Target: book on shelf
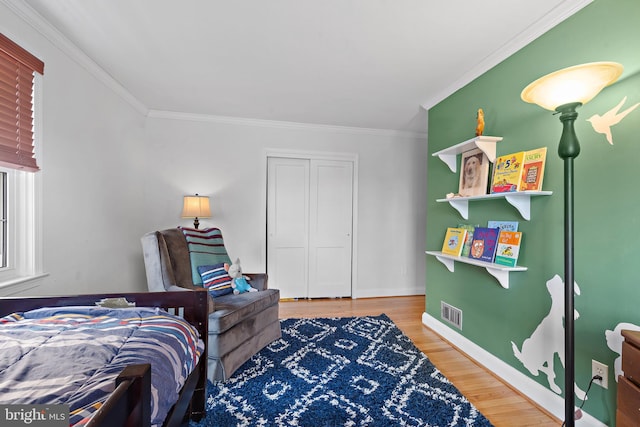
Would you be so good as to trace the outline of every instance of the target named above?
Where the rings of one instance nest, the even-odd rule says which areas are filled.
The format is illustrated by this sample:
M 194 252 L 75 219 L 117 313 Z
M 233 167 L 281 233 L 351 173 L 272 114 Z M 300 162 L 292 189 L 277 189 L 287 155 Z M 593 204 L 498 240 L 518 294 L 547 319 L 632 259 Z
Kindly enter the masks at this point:
M 467 234 L 466 236 L 464 245 L 460 256 L 464 257 L 468 257 L 470 250 L 473 237 L 473 234 L 475 227 L 479 227 L 479 225 L 463 224 L 459 224 L 458 223 L 457 228 L 463 228 L 467 230 Z
M 467 234 L 467 230 L 463 228 L 448 227 L 446 233 L 442 248 L 442 253 L 455 256 L 460 256 L 465 240 Z
M 460 169 L 459 187 L 458 194 L 464 197 L 484 195 L 487 194 L 487 189 L 489 181 L 489 160 L 485 153 L 478 148 L 462 152 L 461 158 Z
M 493 175 L 490 189 L 490 193 L 497 193 L 514 192 L 519 191 L 521 182 L 524 157 L 525 151 L 518 152 L 497 157 L 493 169 Z
M 469 255 L 469 258 L 492 263 L 494 260 L 497 244 L 499 232 L 499 228 L 476 227 L 474 231 L 472 243 Z
M 504 230 L 507 231 L 518 231 L 518 225 L 519 225 L 518 221 L 503 221 L 489 220 L 488 223 L 487 227 L 492 228 L 499 228 L 501 232 L 502 231 Z
M 544 175 L 547 147 L 542 147 L 537 149 L 526 151 L 524 157 L 523 170 L 521 180 L 520 191 L 541 191 Z
M 503 231 L 499 233 L 498 241 L 494 263 L 507 266 L 514 267 L 516 266 L 522 239 L 522 232 Z

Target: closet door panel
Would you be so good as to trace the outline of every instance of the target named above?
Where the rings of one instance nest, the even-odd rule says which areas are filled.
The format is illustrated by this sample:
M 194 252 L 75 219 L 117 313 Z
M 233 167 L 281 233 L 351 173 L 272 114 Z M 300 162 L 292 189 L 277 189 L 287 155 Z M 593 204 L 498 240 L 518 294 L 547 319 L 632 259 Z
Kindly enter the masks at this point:
M 309 298 L 351 296 L 352 216 L 352 208 L 353 168 L 351 162 L 344 161 L 312 160 L 310 170 L 310 206 L 309 267 L 310 271 L 309 280 Z
M 280 290 L 281 298 L 308 297 L 308 277 L 309 239 L 308 235 L 309 221 L 309 161 L 305 159 L 268 158 L 267 242 L 267 268 L 270 286 Z

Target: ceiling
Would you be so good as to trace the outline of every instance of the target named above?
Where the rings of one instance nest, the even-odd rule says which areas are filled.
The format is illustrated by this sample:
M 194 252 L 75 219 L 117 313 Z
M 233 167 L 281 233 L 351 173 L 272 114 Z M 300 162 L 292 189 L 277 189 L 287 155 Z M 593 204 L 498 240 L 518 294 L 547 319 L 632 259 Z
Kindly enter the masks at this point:
M 435 104 L 586 5 L 592 0 L 315 0 L 54 0 L 12 0 L 30 6 L 57 30 L 48 30 L 60 39 L 67 39 L 101 68 L 150 114 L 172 114 L 225 117 L 389 130 L 420 133 L 426 130 L 426 109 Z

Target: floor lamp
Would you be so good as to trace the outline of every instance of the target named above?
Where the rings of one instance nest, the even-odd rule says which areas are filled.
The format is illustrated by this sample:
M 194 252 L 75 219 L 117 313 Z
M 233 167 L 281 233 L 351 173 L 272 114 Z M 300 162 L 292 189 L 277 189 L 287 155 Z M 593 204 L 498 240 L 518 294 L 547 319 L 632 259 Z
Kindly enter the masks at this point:
M 579 155 L 580 147 L 574 128 L 574 123 L 578 115 L 576 108 L 590 101 L 605 87 L 616 81 L 623 71 L 622 65 L 611 62 L 596 62 L 569 67 L 544 76 L 528 85 L 521 93 L 521 97 L 525 102 L 534 103 L 546 109 L 559 113 L 563 128 L 558 148 L 558 156 L 564 160 L 564 306 L 565 332 L 565 426 L 570 427 L 575 426 L 575 388 L 574 329 L 574 233 L 573 160 Z

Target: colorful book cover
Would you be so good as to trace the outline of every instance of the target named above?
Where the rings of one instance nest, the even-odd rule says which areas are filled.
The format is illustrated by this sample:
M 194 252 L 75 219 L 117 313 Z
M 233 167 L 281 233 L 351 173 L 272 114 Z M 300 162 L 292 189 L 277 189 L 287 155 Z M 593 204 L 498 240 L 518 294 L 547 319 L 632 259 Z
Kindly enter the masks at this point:
M 491 184 L 491 193 L 495 193 L 514 192 L 519 191 L 523 167 L 524 156 L 525 152 L 524 151 L 497 157 L 494 166 L 493 176 Z
M 462 228 L 448 227 L 443 244 L 442 253 L 455 256 L 460 256 L 466 238 L 467 230 Z
M 514 267 L 517 263 L 522 237 L 522 232 L 501 231 L 499 235 L 495 258 L 495 263 L 497 264 Z
M 501 232 L 502 231 L 518 231 L 518 227 L 519 223 L 518 221 L 500 221 L 490 220 L 492 221 L 488 221 L 488 228 L 499 228 Z
M 474 231 L 472 244 L 469 256 L 471 258 L 487 262 L 493 262 L 496 250 L 498 237 L 499 233 L 499 229 L 495 228 L 481 227 L 476 227 Z
M 464 257 L 468 257 L 470 250 L 473 238 L 473 234 L 475 227 L 479 227 L 479 224 L 474 225 L 468 224 L 458 224 L 456 228 L 462 228 L 467 230 L 467 233 L 464 245 L 460 256 Z
M 523 169 L 521 180 L 520 191 L 541 191 L 544 175 L 547 147 L 542 147 L 537 149 L 525 152 L 524 158 Z

